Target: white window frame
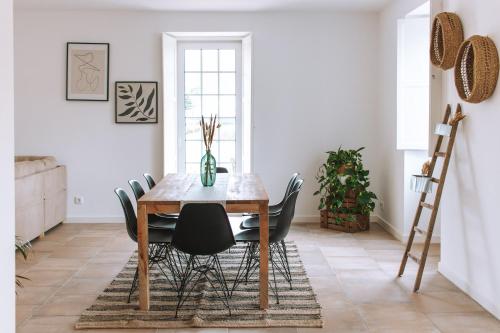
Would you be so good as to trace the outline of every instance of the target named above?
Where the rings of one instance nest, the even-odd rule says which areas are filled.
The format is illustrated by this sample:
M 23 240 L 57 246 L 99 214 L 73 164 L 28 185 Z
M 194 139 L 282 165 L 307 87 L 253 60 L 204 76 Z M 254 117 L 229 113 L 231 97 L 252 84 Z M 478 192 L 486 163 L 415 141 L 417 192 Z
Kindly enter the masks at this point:
M 242 82 L 241 93 L 242 105 L 241 109 L 242 127 L 241 132 L 243 136 L 242 141 L 242 173 L 251 173 L 253 169 L 253 123 L 252 100 L 252 66 L 253 62 L 252 53 L 252 34 L 248 32 L 166 32 L 162 34 L 163 96 L 163 170 L 163 174 L 174 173 L 178 173 L 178 122 L 177 118 L 178 114 L 178 103 L 177 99 L 178 81 L 177 51 L 178 43 L 184 41 L 240 41 L 242 45 L 241 56 L 242 54 Z
M 241 41 L 200 41 L 196 42 L 190 41 L 179 41 L 177 47 L 177 68 L 178 88 L 177 105 L 178 147 L 178 163 L 177 170 L 181 173 L 185 173 L 186 162 L 185 117 L 184 101 L 185 91 L 184 53 L 186 49 L 235 49 L 235 94 L 236 98 L 235 123 L 235 173 L 242 173 L 242 152 L 243 148 L 242 139 L 242 56 L 241 52 L 242 48 Z

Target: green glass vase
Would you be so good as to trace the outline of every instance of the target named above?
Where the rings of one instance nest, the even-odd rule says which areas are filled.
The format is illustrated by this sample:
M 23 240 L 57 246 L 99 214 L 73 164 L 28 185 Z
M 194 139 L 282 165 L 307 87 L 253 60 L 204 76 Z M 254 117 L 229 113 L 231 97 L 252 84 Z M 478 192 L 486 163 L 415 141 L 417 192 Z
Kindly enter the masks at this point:
M 209 150 L 208 150 L 201 160 L 200 165 L 200 173 L 202 185 L 208 187 L 213 186 L 215 182 L 216 178 L 216 161 L 214 157 Z

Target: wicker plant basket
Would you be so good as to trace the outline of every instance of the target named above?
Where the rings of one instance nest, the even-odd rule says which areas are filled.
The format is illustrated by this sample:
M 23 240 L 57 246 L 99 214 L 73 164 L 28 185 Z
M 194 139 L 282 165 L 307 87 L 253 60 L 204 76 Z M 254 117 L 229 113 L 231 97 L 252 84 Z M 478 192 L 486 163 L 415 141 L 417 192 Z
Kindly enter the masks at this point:
M 454 66 L 457 53 L 464 38 L 463 30 L 461 20 L 455 13 L 443 12 L 436 15 L 433 22 L 432 26 L 430 50 L 430 56 L 432 64 L 444 70 L 450 69 Z
M 369 216 L 365 215 L 354 215 L 354 220 L 351 220 L 352 218 L 350 214 L 335 214 L 327 210 L 320 210 L 320 225 L 322 228 L 326 228 L 349 233 L 352 233 L 369 230 Z
M 474 35 L 464 42 L 461 46 L 458 53 L 455 66 L 455 83 L 459 96 L 465 101 L 472 103 L 479 103 L 489 98 L 493 93 L 497 83 L 499 71 L 499 61 L 497 49 L 493 41 L 488 37 Z

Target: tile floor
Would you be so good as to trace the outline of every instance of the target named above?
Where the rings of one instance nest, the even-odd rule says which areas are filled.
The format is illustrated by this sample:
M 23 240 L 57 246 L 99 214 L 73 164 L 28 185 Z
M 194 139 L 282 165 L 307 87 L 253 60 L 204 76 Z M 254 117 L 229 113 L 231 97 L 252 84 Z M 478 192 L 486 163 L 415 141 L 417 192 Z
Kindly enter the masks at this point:
M 297 243 L 304 264 L 323 310 L 325 324 L 323 329 L 280 328 L 276 329 L 200 329 L 166 330 L 162 329 L 128 330 L 90 330 L 78 332 L 182 333 L 211 333 L 268 332 L 272 333 L 341 332 L 454 332 L 500 332 L 500 322 L 482 309 L 479 305 L 436 272 L 440 249 L 435 245 L 431 250 L 420 293 L 416 294 L 411 292 L 417 266 L 413 262 L 409 262 L 405 276 L 399 279 L 395 278 L 403 250 L 402 244 L 374 223 L 371 231 L 352 235 L 321 229 L 315 224 L 294 224 L 289 237 Z M 27 263 L 18 256 L 16 271 L 31 278 L 17 293 L 17 333 L 60 333 L 73 332 L 73 326 L 81 312 L 92 303 L 100 292 L 120 270 L 136 247 L 128 237 L 123 224 L 64 224 L 49 232 L 44 239 L 33 241 L 33 254 Z

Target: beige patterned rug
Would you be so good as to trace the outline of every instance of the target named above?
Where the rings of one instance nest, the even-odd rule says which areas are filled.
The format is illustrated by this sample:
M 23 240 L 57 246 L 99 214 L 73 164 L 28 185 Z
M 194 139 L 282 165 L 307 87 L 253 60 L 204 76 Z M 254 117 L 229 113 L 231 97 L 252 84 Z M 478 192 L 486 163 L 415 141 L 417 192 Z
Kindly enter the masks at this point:
M 288 283 L 280 274 L 276 275 L 280 301 L 278 305 L 274 295 L 270 289 L 270 308 L 266 311 L 260 310 L 258 304 L 259 287 L 258 282 L 258 272 L 251 277 L 246 285 L 242 283 L 236 288 L 230 301 L 231 317 L 207 281 L 199 283 L 179 311 L 178 317 L 175 318 L 177 295 L 175 290 L 155 266 L 150 272 L 151 304 L 149 312 L 138 311 L 138 303 L 137 290 L 133 295 L 130 303 L 126 302 L 137 264 L 137 252 L 133 255 L 123 269 L 100 295 L 91 307 L 84 311 L 76 325 L 76 329 L 101 328 L 170 328 L 193 327 L 225 327 L 229 328 L 258 327 L 322 327 L 321 309 L 307 277 L 295 244 L 291 241 L 287 246 L 290 265 L 293 281 L 291 291 Z M 230 289 L 232 287 L 244 250 L 244 245 L 237 245 L 228 252 L 223 253 L 218 256 Z

